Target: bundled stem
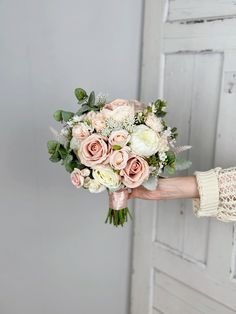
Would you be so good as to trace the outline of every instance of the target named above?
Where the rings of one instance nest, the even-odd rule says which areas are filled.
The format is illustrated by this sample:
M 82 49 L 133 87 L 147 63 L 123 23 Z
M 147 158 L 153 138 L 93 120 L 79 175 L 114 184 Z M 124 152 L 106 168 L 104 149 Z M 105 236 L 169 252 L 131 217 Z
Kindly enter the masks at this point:
M 110 222 L 108 223 L 112 224 L 117 227 L 120 226 L 124 227 L 123 226 L 125 222 L 128 222 L 128 218 L 129 216 L 131 220 L 132 218 L 132 216 L 128 208 L 128 207 L 118 210 L 115 210 L 111 208 L 109 208 L 108 214 L 106 219 L 105 222 L 106 223 Z

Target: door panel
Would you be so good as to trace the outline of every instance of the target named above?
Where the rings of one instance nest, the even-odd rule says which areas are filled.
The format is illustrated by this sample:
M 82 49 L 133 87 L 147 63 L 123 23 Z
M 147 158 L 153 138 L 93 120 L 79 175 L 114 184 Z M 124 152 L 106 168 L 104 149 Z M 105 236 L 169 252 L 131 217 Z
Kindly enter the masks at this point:
M 193 168 L 186 174 L 190 174 L 197 170 L 204 171 L 217 166 L 228 167 L 236 165 L 236 129 L 235 125 L 236 115 L 236 36 L 235 1 L 185 1 L 181 0 L 167 1 L 145 0 L 144 39 L 141 85 L 141 99 L 147 102 L 160 96 L 168 100 L 168 123 L 178 128 L 180 136 L 179 144 L 191 144 L 194 148 L 182 155 L 193 161 Z M 196 218 L 192 212 L 192 205 L 190 201 L 180 200 L 176 201 L 154 202 L 136 201 L 135 212 L 131 314 L 153 313 L 174 314 L 209 313 L 230 314 L 236 312 L 236 232 L 233 224 L 222 223 L 213 218 Z
M 231 17 L 236 15 L 236 4 L 234 0 L 169 0 L 168 21 L 185 20 L 197 19 L 208 18 L 217 18 L 222 16 L 227 17 Z

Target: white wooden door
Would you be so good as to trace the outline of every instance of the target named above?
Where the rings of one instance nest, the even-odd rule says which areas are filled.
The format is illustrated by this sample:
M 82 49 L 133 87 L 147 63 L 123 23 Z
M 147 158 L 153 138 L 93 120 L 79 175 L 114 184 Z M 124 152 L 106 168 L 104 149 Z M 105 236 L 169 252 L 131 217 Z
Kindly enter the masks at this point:
M 141 92 L 141 99 L 147 101 L 163 96 L 169 102 L 168 119 L 170 124 L 179 128 L 180 144 L 190 143 L 193 147 L 186 157 L 193 161 L 193 166 L 189 174 L 196 170 L 206 170 L 216 166 L 228 167 L 236 164 L 236 0 L 145 0 L 145 8 Z M 222 223 L 213 218 L 196 218 L 192 212 L 191 201 L 179 201 L 160 202 L 135 201 L 135 218 L 133 264 L 131 314 L 140 314 L 161 313 L 168 314 L 231 314 L 236 313 L 236 230 L 233 223 Z

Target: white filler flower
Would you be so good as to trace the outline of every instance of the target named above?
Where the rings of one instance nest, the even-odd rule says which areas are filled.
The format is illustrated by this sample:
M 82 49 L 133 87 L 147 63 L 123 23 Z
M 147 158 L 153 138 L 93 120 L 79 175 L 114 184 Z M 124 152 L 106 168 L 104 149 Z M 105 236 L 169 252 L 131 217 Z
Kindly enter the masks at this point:
M 130 142 L 130 146 L 133 152 L 140 156 L 147 157 L 148 157 L 154 154 L 158 151 L 159 147 L 159 137 L 156 132 L 151 129 L 145 125 L 139 125 L 134 128 L 134 132 L 132 133 Z

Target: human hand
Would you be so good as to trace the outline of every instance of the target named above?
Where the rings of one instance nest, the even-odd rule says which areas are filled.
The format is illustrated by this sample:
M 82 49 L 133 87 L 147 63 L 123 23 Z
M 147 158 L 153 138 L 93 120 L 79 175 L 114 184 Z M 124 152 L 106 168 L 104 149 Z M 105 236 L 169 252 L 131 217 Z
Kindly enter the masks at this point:
M 187 177 L 178 177 L 162 179 L 159 179 L 157 189 L 153 191 L 148 190 L 142 186 L 133 189 L 129 195 L 129 199 L 136 198 L 148 200 L 157 200 L 180 199 L 184 199 L 199 198 L 199 193 L 197 185 L 196 176 L 189 176 Z

